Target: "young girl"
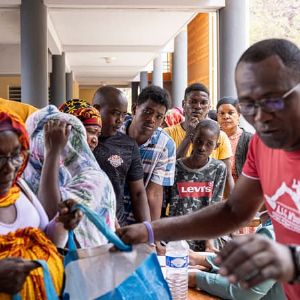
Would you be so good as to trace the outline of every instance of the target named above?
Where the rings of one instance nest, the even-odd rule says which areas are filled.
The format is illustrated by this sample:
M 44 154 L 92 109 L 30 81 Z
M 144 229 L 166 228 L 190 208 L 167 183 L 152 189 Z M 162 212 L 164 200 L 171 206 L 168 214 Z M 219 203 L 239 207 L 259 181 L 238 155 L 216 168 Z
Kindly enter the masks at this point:
M 223 162 L 209 157 L 213 150 L 218 147 L 217 141 L 219 137 L 220 131 L 218 123 L 210 119 L 206 119 L 199 122 L 195 130 L 195 134 L 192 138 L 193 146 L 193 151 L 190 157 L 176 160 L 175 182 L 170 193 L 170 216 L 176 216 L 188 214 L 217 202 L 221 201 L 224 189 L 226 178 L 226 167 Z M 195 251 L 215 251 L 212 239 L 207 241 L 188 241 L 191 249 Z

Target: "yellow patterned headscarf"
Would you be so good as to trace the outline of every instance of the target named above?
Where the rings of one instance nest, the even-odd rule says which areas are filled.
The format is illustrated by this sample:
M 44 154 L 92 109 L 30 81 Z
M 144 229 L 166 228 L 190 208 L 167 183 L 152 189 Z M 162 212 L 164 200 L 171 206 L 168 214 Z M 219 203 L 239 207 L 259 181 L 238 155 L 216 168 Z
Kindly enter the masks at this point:
M 54 245 L 45 235 L 40 229 L 28 227 L 24 229 L 20 229 L 15 232 L 12 232 L 6 235 L 0 235 L 0 259 L 11 257 L 20 257 L 24 259 L 34 260 L 39 259 L 46 261 L 50 272 L 54 287 L 58 295 L 61 295 L 63 284 L 63 272 L 64 272 L 62 260 Z M 21 295 L 22 299 L 31 300 L 38 300 L 47 299 L 43 279 L 43 272 L 42 268 L 38 268 L 31 271 L 27 278 L 21 291 Z M 0 300 L 11 300 L 11 296 L 0 292 Z

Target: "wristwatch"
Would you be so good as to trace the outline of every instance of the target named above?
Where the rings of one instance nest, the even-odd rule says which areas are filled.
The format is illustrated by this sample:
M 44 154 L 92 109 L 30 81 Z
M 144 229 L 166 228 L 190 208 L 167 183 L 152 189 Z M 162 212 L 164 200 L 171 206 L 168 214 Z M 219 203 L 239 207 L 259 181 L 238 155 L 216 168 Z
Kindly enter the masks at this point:
M 293 246 L 289 246 L 289 248 L 291 252 L 293 262 L 295 269 L 294 278 L 288 283 L 293 284 L 299 284 L 300 280 L 300 246 L 296 246 L 292 245 Z

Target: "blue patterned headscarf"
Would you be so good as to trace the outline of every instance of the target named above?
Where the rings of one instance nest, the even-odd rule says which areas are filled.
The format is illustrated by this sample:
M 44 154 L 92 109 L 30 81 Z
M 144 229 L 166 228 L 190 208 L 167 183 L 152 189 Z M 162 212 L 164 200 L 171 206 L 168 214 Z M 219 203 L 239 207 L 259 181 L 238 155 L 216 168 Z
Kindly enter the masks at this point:
M 98 215 L 105 218 L 107 224 L 114 230 L 115 222 L 115 212 L 116 206 L 113 188 L 107 176 L 100 168 L 86 141 L 86 131 L 79 119 L 74 116 L 60 112 L 55 106 L 50 105 L 32 114 L 27 120 L 26 124 L 28 132 L 30 136 L 30 157 L 28 165 L 24 172 L 23 177 L 35 194 L 37 195 L 39 186 L 44 159 L 44 126 L 47 121 L 57 119 L 64 120 L 72 126 L 71 132 L 66 146 L 61 156 L 59 174 L 59 180 L 60 192 L 62 201 L 69 199 L 73 199 L 87 206 L 97 212 Z M 107 241 L 103 235 L 99 233 L 95 226 L 85 218 L 84 218 L 75 230 L 76 238 L 82 248 L 92 247 L 103 244 Z

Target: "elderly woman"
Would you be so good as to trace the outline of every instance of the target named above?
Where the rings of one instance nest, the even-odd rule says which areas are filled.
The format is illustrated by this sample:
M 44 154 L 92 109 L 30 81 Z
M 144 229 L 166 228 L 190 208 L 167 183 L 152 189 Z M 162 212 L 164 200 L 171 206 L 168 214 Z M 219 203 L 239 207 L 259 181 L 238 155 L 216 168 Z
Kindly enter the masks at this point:
M 234 180 L 236 181 L 241 173 L 247 155 L 249 142 L 252 136 L 252 134 L 243 130 L 243 129 L 239 127 L 239 120 L 240 116 L 238 104 L 238 100 L 231 97 L 223 97 L 217 104 L 217 119 L 220 126 L 222 130 L 226 133 L 229 138 L 231 144 L 233 155 L 231 159 L 232 173 Z
M 71 99 L 66 102 L 59 107 L 59 110 L 65 113 L 68 113 L 73 115 L 80 119 L 84 126 L 86 130 L 87 137 L 87 141 L 90 148 L 93 151 L 96 147 L 98 143 L 98 138 L 101 134 L 102 124 L 101 117 L 99 111 L 84 100 L 78 99 Z
M 46 260 L 51 275 L 56 292 L 60 296 L 63 280 L 63 264 L 54 244 L 46 237 L 45 232 L 58 247 L 66 242 L 67 232 L 62 225 L 54 220 L 49 223 L 48 218 L 43 208 L 38 200 L 26 184 L 20 177 L 25 169 L 28 160 L 29 140 L 24 124 L 18 116 L 14 115 L 7 111 L 0 109 L 0 299 L 11 299 L 10 295 L 15 293 L 22 289 L 21 293 L 22 299 L 46 299 L 42 270 L 33 260 L 38 259 Z M 80 219 L 78 213 L 70 214 L 68 205 L 63 208 L 57 220 L 62 221 L 67 228 L 71 228 L 71 223 L 75 224 Z
M 54 217 L 59 203 L 64 200 L 71 199 L 83 204 L 96 212 L 98 216 L 104 218 L 109 227 L 113 230 L 115 229 L 115 216 L 116 210 L 115 195 L 111 184 L 106 174 L 101 170 L 90 149 L 87 143 L 87 138 L 85 129 L 77 117 L 60 112 L 55 106 L 50 105 L 36 112 L 29 117 L 26 123 L 27 129 L 30 135 L 30 148 L 31 154 L 28 165 L 24 173 L 24 179 L 31 188 L 38 196 L 50 218 Z M 96 246 L 107 243 L 106 239 L 86 217 L 85 216 L 75 230 L 75 237 L 78 243 L 81 248 L 87 248 Z M 55 133 L 50 136 L 48 135 L 50 129 Z

